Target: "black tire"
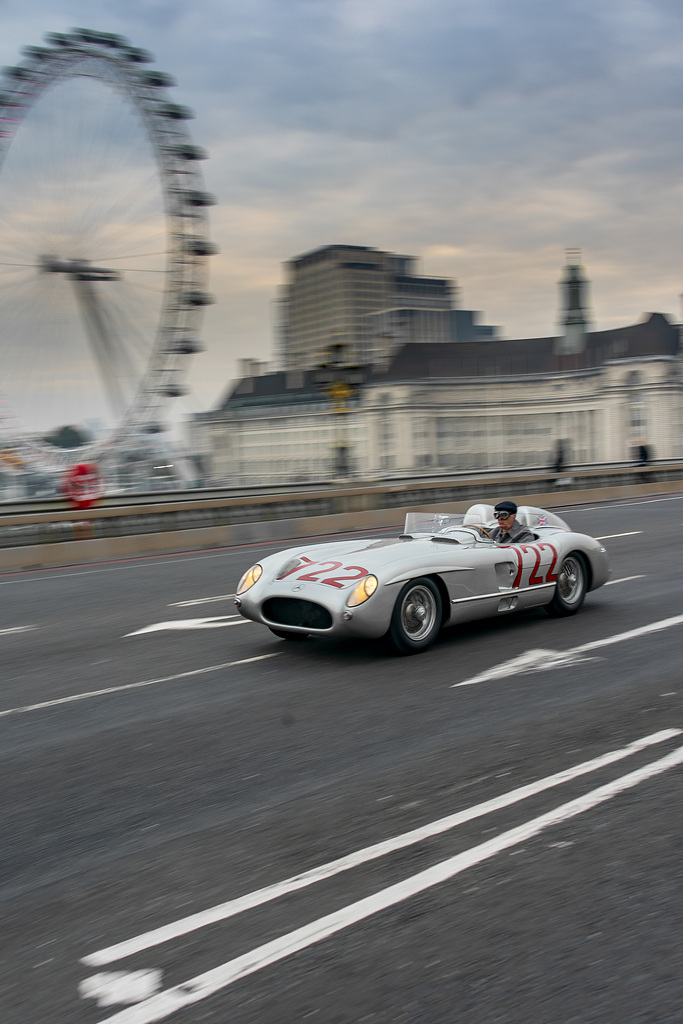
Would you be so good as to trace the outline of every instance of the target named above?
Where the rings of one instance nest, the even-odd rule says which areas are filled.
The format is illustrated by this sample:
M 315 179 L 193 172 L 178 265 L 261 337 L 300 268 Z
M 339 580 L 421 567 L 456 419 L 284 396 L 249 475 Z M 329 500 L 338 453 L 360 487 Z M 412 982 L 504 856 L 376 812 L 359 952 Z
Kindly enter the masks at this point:
M 280 639 L 290 641 L 304 641 L 308 639 L 309 634 L 279 630 L 269 627 L 268 627 L 273 634 Z
M 430 578 L 416 578 L 403 586 L 397 598 L 392 615 L 388 636 L 395 650 L 404 655 L 414 654 L 424 650 L 432 644 L 441 628 L 442 620 L 442 600 L 437 586 Z
M 556 588 L 552 601 L 546 607 L 547 612 L 554 617 L 564 617 L 576 614 L 583 604 L 588 587 L 588 572 L 584 555 L 574 551 L 565 556 L 560 563 Z

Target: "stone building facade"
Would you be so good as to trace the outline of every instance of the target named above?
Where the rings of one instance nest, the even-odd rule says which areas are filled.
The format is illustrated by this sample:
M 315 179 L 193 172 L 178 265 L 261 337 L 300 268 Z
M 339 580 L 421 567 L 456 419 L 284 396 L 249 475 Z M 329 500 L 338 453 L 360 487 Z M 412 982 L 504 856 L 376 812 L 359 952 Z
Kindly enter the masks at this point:
M 402 346 L 383 369 L 377 368 L 341 411 L 334 412 L 325 395 L 316 389 L 311 370 L 269 373 L 240 380 L 217 409 L 196 418 L 193 429 L 201 432 L 211 483 L 238 485 L 320 481 L 333 477 L 334 453 L 342 445 L 349 449 L 352 475 L 358 479 L 492 469 L 548 467 L 561 441 L 568 466 L 632 461 L 635 446 L 645 443 L 654 459 L 683 458 L 683 371 L 678 328 L 657 312 L 637 323 L 620 329 L 586 333 L 583 349 L 569 352 L 553 338 L 457 343 L 409 343 Z

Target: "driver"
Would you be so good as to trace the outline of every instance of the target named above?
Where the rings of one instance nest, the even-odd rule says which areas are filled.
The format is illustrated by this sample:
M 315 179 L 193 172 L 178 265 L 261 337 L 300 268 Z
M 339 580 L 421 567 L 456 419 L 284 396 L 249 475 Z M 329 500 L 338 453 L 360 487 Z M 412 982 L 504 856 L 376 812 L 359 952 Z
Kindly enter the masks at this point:
M 489 536 L 499 544 L 521 544 L 533 542 L 536 538 L 529 528 L 516 521 L 517 505 L 509 500 L 504 500 L 495 505 L 494 515 L 499 524 L 489 532 Z

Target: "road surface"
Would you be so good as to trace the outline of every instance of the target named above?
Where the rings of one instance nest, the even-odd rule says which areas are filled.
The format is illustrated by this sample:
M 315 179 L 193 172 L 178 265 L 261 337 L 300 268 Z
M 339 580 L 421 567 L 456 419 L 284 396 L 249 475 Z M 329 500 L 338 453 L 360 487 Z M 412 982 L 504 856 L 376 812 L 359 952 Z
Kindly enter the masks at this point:
M 603 538 L 613 566 L 610 584 L 590 596 L 576 618 L 553 620 L 540 610 L 444 631 L 432 649 L 413 658 L 389 657 L 381 643 L 313 640 L 292 645 L 235 616 L 232 598 L 240 573 L 261 555 L 286 545 L 262 544 L 0 576 L 0 733 L 3 833 L 0 893 L 2 912 L 0 991 L 3 1024 L 149 1024 L 279 1024 L 300 1021 L 450 1024 L 682 1021 L 682 934 L 683 593 L 678 535 L 683 527 L 683 495 L 572 508 L 563 514 L 573 528 Z

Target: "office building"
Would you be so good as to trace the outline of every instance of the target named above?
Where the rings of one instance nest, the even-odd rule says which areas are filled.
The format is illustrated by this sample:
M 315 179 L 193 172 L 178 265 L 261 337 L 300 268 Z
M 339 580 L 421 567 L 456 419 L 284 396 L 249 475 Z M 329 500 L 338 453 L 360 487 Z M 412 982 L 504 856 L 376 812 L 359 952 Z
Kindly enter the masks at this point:
M 390 317 L 400 311 L 418 320 L 430 340 L 450 340 L 448 318 L 453 307 L 454 287 L 450 280 L 417 275 L 415 257 L 392 254 L 369 247 L 348 245 L 329 245 L 293 259 L 285 264 L 287 279 L 280 299 L 279 360 L 283 369 L 310 368 L 322 361 L 331 345 L 342 345 L 350 362 L 369 363 L 387 354 L 380 338 L 394 330 L 394 325 L 380 324 L 378 332 L 366 319 L 379 313 Z M 429 327 L 435 320 L 433 313 L 442 313 L 443 324 Z

